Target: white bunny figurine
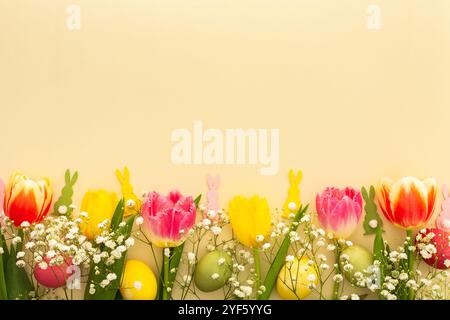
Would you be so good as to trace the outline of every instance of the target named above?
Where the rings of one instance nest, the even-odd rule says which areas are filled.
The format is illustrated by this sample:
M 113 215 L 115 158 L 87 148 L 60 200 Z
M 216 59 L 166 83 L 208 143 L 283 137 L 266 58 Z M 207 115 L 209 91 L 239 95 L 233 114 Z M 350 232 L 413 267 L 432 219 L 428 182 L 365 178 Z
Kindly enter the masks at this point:
M 207 183 L 209 190 L 207 194 L 207 209 L 206 214 L 208 218 L 214 220 L 218 217 L 218 213 L 217 213 L 220 208 L 219 201 L 219 197 L 218 190 L 220 183 L 220 177 L 221 176 L 217 175 L 213 178 L 209 173 L 207 176 Z

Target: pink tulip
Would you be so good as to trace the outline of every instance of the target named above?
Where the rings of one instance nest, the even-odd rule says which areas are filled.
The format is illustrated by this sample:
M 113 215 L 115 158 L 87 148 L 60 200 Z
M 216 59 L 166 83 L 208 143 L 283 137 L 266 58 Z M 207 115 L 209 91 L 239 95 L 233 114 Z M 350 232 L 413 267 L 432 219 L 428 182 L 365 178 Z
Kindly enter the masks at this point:
M 343 190 L 332 187 L 327 187 L 321 194 L 316 195 L 316 206 L 319 221 L 323 228 L 328 232 L 332 232 L 338 238 L 346 239 L 353 233 L 361 219 L 362 211 L 362 197 L 360 192 L 352 188 L 348 187 Z
M 152 243 L 160 247 L 176 247 L 183 243 L 188 234 L 189 230 L 193 227 L 196 219 L 196 208 L 192 197 L 183 197 L 179 191 L 171 191 L 167 197 L 154 192 L 148 194 L 144 200 L 141 210 L 142 215 Z

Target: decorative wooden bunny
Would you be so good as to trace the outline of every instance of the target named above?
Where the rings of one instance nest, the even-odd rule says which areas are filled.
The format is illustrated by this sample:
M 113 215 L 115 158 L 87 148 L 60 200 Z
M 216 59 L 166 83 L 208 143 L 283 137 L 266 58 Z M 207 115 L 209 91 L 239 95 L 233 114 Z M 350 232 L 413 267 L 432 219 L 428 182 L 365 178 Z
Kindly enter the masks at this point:
M 446 232 L 450 232 L 450 197 L 447 185 L 443 185 L 442 191 L 443 193 L 444 200 L 442 204 L 442 210 L 436 220 L 436 227 Z
M 119 169 L 116 169 L 116 174 L 117 178 L 121 185 L 121 189 L 122 193 L 125 203 L 124 217 L 126 217 L 138 213 L 141 207 L 141 200 L 137 197 L 133 191 L 133 187 L 130 181 L 130 174 L 129 170 L 125 165 L 123 175 Z
M 215 219 L 217 216 L 217 212 L 220 208 L 219 201 L 218 187 L 219 189 L 221 179 L 219 175 L 217 175 L 213 178 L 209 173 L 207 176 L 207 183 L 209 190 L 207 194 L 207 217 L 211 219 Z
M 288 196 L 283 206 L 283 217 L 288 217 L 291 213 L 295 213 L 300 207 L 301 202 L 300 201 L 300 192 L 299 185 L 302 179 L 302 171 L 299 169 L 296 176 L 294 172 L 295 171 L 291 170 L 289 172 L 289 178 L 290 186 L 288 190 Z
M 74 193 L 73 188 L 78 178 L 78 172 L 76 171 L 72 177 L 70 170 L 66 170 L 65 175 L 65 184 L 61 192 L 60 196 L 54 205 L 54 212 L 61 215 L 65 215 L 70 216 L 73 211 L 72 202 L 73 204 L 72 198 Z

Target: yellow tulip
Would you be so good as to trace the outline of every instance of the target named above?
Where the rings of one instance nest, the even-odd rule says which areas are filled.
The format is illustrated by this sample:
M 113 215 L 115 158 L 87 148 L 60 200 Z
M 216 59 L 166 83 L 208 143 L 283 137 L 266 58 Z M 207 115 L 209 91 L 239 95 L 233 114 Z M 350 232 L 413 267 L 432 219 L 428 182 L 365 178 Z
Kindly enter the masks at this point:
M 285 300 L 298 300 L 303 299 L 308 296 L 311 292 L 309 285 L 317 285 L 318 281 L 318 277 L 315 264 L 311 265 L 308 264 L 309 259 L 307 257 L 303 257 L 299 260 L 295 257 L 292 262 L 286 262 L 286 263 L 281 270 L 278 276 L 277 285 L 277 290 L 281 298 Z
M 113 192 L 108 192 L 104 190 L 97 190 L 93 191 L 91 190 L 86 193 L 82 201 L 81 211 L 86 213 L 87 217 L 81 215 L 82 221 L 80 225 L 81 230 L 88 239 L 93 240 L 102 232 L 98 225 L 106 220 L 110 220 L 106 227 L 109 227 L 112 218 L 116 207 L 118 203 L 118 196 Z
M 156 296 L 157 292 L 157 283 L 156 278 L 154 274 L 150 268 L 144 263 L 138 260 L 128 260 L 125 266 L 120 290 L 122 297 L 126 300 L 154 300 Z
M 268 236 L 271 228 L 271 218 L 269 206 L 267 200 L 256 195 L 251 198 L 246 198 L 242 196 L 237 196 L 232 200 L 230 201 L 229 208 L 230 221 L 234 233 L 237 239 L 243 244 L 251 248 L 258 248 L 262 243 L 262 241 L 257 241 L 257 237 L 263 236 L 265 238 Z

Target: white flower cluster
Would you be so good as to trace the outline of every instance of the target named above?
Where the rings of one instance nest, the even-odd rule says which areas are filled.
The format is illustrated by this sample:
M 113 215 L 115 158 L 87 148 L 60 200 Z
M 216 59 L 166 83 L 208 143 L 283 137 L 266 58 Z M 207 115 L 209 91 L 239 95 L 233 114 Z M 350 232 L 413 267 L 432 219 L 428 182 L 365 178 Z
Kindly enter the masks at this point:
M 70 261 L 72 265 L 83 266 L 89 266 L 89 252 L 92 246 L 85 236 L 80 231 L 78 221 L 71 221 L 65 216 L 49 216 L 42 222 L 37 224 L 22 226 L 27 237 L 23 245 L 24 248 L 30 252 L 32 259 L 31 265 L 38 264 L 40 268 L 45 270 L 49 266 L 57 266 Z M 18 265 L 23 264 L 21 259 L 25 258 L 25 252 L 17 252 Z M 15 242 L 21 242 L 16 236 Z
M 101 222 L 98 226 L 102 230 L 101 234 L 96 237 L 91 248 L 89 251 L 89 255 L 93 264 L 95 275 L 105 275 L 107 276 L 98 283 L 89 283 L 89 292 L 91 295 L 95 294 L 97 284 L 102 288 L 105 288 L 109 286 L 118 287 L 118 276 L 109 268 L 124 256 L 129 249 L 134 246 L 135 242 L 133 237 L 126 238 L 126 222 L 121 222 L 117 230 L 113 231 L 109 230 L 109 221 L 106 220 Z

